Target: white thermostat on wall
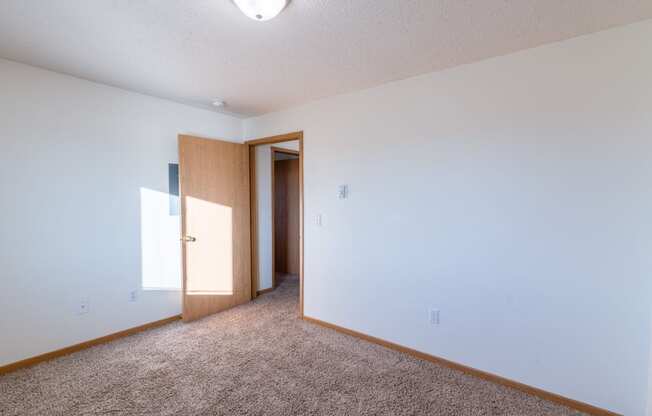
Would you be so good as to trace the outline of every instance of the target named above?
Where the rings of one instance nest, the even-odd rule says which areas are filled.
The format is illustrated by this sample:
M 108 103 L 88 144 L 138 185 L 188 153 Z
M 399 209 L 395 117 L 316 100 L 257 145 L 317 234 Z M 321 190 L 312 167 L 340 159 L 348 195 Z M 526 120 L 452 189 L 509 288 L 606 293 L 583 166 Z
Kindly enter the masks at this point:
M 338 198 L 341 199 L 346 199 L 348 196 L 348 185 L 340 185 L 338 188 Z

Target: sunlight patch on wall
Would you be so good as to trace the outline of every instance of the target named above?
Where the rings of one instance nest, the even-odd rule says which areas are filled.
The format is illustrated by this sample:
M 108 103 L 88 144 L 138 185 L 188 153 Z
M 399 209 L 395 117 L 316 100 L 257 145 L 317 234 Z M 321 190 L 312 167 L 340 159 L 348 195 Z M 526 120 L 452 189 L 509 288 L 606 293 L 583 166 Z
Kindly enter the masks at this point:
M 170 194 L 145 188 L 140 188 L 141 212 L 141 251 L 142 273 L 142 288 L 146 290 L 180 290 L 182 285 L 180 237 L 181 229 L 180 216 L 170 214 Z

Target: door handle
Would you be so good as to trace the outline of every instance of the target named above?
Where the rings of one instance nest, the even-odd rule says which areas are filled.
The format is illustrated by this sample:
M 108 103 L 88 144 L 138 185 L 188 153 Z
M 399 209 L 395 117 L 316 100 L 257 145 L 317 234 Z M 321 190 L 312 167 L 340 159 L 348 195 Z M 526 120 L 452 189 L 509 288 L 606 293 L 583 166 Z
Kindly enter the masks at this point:
M 196 238 L 191 236 L 186 236 L 181 238 L 181 241 L 186 242 L 195 242 L 196 240 Z

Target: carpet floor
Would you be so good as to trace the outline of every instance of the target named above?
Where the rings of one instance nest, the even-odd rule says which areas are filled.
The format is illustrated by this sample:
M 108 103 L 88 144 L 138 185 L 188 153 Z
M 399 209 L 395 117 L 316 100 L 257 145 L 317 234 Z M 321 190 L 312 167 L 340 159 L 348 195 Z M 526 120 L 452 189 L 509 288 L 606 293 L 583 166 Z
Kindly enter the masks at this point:
M 293 280 L 285 280 L 278 289 L 250 303 L 190 324 L 176 323 L 96 347 L 0 377 L 0 415 L 252 415 L 578 415 L 573 410 L 482 380 L 317 326 L 298 319 L 298 283 Z

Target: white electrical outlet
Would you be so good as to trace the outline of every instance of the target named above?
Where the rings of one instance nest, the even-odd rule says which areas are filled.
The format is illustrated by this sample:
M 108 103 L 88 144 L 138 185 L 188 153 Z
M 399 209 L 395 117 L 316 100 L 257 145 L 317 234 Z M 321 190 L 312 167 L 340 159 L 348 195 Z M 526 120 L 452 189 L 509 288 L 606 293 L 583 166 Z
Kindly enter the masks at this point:
M 129 302 L 136 302 L 138 299 L 138 292 L 137 290 L 133 290 L 129 292 Z
M 432 325 L 439 325 L 440 323 L 440 310 L 431 308 L 430 310 L 429 308 L 429 323 Z
M 80 315 L 87 314 L 89 311 L 89 302 L 88 298 L 82 298 L 78 304 L 77 307 L 77 314 Z
M 315 223 L 316 225 L 321 227 L 323 223 L 323 221 L 322 214 L 317 214 L 315 217 Z

